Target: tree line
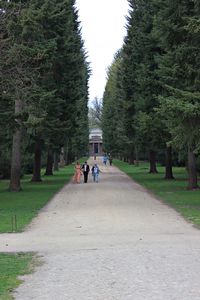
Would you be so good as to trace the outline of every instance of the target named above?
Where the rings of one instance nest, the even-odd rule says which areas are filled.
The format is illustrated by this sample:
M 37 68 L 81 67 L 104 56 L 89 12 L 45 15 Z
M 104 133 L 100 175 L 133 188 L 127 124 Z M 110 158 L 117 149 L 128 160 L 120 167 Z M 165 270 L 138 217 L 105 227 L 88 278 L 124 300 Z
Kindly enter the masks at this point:
M 173 0 L 129 0 L 130 10 L 127 19 L 127 33 L 122 48 L 117 53 L 112 64 L 109 68 L 103 100 L 103 109 L 102 124 L 105 150 L 114 155 L 131 163 L 137 162 L 141 159 L 150 159 L 150 172 L 157 172 L 156 163 L 159 157 L 166 167 L 165 179 L 174 179 L 172 165 L 181 163 L 187 166 L 189 177 L 188 189 L 198 188 L 198 169 L 200 145 L 200 20 L 200 2 L 196 0 L 187 0 L 183 1 Z
M 46 175 L 53 175 L 53 167 L 57 170 L 59 156 L 63 148 L 65 161 L 69 163 L 87 152 L 88 144 L 88 110 L 87 106 L 88 100 L 88 82 L 90 71 L 82 38 L 78 15 L 74 0 L 32 0 L 28 1 L 21 0 L 1 1 L 0 6 L 0 126 L 0 177 L 5 178 L 10 178 L 10 191 L 21 191 L 20 179 L 23 173 L 28 171 L 33 173 L 32 182 L 41 181 L 41 165 L 46 167 Z

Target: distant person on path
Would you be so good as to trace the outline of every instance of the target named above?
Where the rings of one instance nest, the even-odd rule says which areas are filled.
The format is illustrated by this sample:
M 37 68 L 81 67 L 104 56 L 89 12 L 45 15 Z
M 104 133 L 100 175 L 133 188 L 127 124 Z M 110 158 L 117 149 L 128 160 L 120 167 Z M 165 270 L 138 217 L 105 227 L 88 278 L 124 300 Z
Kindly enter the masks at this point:
M 99 180 L 99 173 L 100 171 L 98 165 L 97 166 L 96 162 L 92 168 L 93 181 L 96 182 L 100 181 Z
M 86 162 L 82 165 L 82 169 L 84 177 L 84 183 L 87 183 L 88 179 L 88 175 L 90 171 L 90 168 L 88 164 L 87 165 L 87 161 L 84 161 Z
M 108 157 L 107 156 L 105 153 L 103 157 L 103 162 L 106 167 Z
M 75 166 L 75 172 L 73 180 L 75 184 L 76 183 L 79 184 L 80 182 L 81 177 L 82 173 L 81 166 L 79 162 L 77 162 Z
M 112 165 L 112 163 L 113 159 L 111 155 L 109 155 L 109 161 L 111 167 Z

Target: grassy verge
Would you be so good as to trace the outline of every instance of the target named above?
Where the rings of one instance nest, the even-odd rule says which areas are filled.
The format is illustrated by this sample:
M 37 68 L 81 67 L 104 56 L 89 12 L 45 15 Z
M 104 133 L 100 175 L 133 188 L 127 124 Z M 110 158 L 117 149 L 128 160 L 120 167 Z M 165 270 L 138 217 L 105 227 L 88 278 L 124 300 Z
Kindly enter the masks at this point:
M 31 272 L 32 271 L 33 263 L 33 255 L 29 253 L 27 254 L 17 253 L 19 254 L 7 254 L 1 253 L 0 256 L 0 299 L 3 300 L 8 300 L 13 299 L 11 295 L 11 293 L 15 287 L 16 288 L 21 282 L 21 280 L 17 278 L 19 275 L 23 275 Z
M 74 172 L 74 166 L 70 165 L 54 173 L 54 176 L 43 176 L 43 181 L 40 183 L 30 183 L 31 176 L 27 175 L 22 179 L 22 185 L 23 191 L 18 193 L 12 193 L 7 191 L 8 185 L 8 181 L 1 181 L 0 184 L 0 233 L 11 232 L 12 230 L 12 217 L 16 215 L 17 221 L 17 232 L 22 231 L 29 222 L 36 216 L 38 212 L 49 200 L 53 195 L 69 181 Z
M 158 174 L 148 174 L 149 166 L 147 163 L 142 163 L 137 167 L 123 162 L 115 159 L 114 163 L 117 167 L 143 186 L 153 192 L 157 196 L 173 207 L 179 212 L 187 219 L 196 225 L 200 226 L 200 190 L 190 191 L 186 190 L 187 184 L 187 176 L 185 168 L 173 168 L 174 175 L 177 180 L 164 180 L 164 167 L 158 166 Z
M 38 213 L 38 212 L 53 196 L 61 188 L 68 182 L 74 173 L 74 165 L 71 165 L 54 172 L 54 176 L 42 176 L 42 182 L 38 183 L 34 183 L 30 182 L 32 176 L 28 175 L 24 176 L 22 183 L 23 192 L 15 193 L 8 192 L 8 180 L 0 181 L 0 233 L 12 232 L 12 220 L 13 216 L 16 216 L 17 222 L 17 232 L 22 231 Z M 18 276 L 26 274 L 32 271 L 32 268 L 34 260 L 33 254 L 29 253 L 18 253 L 14 254 L 0 253 L 0 300 L 8 300 L 13 299 L 11 295 L 12 290 L 18 286 L 21 282 Z M 84 158 L 80 160 L 81 163 L 86 159 Z

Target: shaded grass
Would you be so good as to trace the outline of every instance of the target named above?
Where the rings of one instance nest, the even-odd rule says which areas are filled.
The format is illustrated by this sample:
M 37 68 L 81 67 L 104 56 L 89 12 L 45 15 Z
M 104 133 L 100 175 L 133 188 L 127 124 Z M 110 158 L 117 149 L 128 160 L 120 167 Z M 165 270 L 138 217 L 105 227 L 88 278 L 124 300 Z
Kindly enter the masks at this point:
M 27 224 L 29 224 L 33 217 L 35 217 L 40 209 L 50 200 L 53 195 L 69 181 L 72 176 L 74 172 L 74 167 L 75 166 L 71 165 L 54 172 L 54 176 L 43 176 L 42 178 L 43 182 L 35 183 L 30 182 L 32 176 L 28 175 L 24 176 L 22 183 L 22 187 L 23 191 L 18 193 L 10 192 L 8 190 L 8 181 L 1 181 L 0 184 L 0 233 L 11 232 L 12 228 L 12 224 L 11 220 L 12 216 L 16 215 L 17 219 L 17 230 L 18 232 L 23 230 Z
M 11 293 L 15 287 L 16 288 L 21 282 L 21 280 L 17 278 L 19 275 L 23 275 L 31 272 L 32 271 L 33 263 L 33 254 L 29 253 L 23 254 L 24 253 L 12 254 L 7 254 L 1 253 L 0 256 L 0 299 L 3 300 L 8 300 L 13 299 L 11 295 Z
M 195 190 L 191 191 L 187 190 L 187 174 L 185 168 L 177 167 L 173 168 L 175 180 L 165 180 L 164 177 L 165 171 L 164 167 L 158 166 L 158 174 L 149 174 L 149 165 L 146 163 L 142 163 L 138 166 L 131 165 L 115 159 L 114 163 L 117 167 L 143 186 L 152 192 L 166 203 L 173 207 L 184 216 L 187 220 L 191 221 L 194 225 L 200 225 L 200 190 Z

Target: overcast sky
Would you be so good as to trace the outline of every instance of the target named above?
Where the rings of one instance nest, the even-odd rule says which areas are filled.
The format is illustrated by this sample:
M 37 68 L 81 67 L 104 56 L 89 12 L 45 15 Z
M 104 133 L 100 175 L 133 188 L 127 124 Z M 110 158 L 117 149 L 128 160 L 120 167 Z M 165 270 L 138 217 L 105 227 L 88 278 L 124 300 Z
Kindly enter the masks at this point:
M 89 83 L 90 101 L 92 101 L 95 97 L 102 98 L 106 82 L 106 71 L 108 67 L 112 63 L 114 55 L 118 49 L 120 49 L 123 43 L 123 39 L 126 34 L 125 26 L 129 8 L 127 0 L 76 0 L 76 5 L 79 11 L 79 19 L 81 23 L 83 40 L 85 41 L 85 48 L 87 49 L 89 58 L 88 59 L 91 63 L 92 75 Z

